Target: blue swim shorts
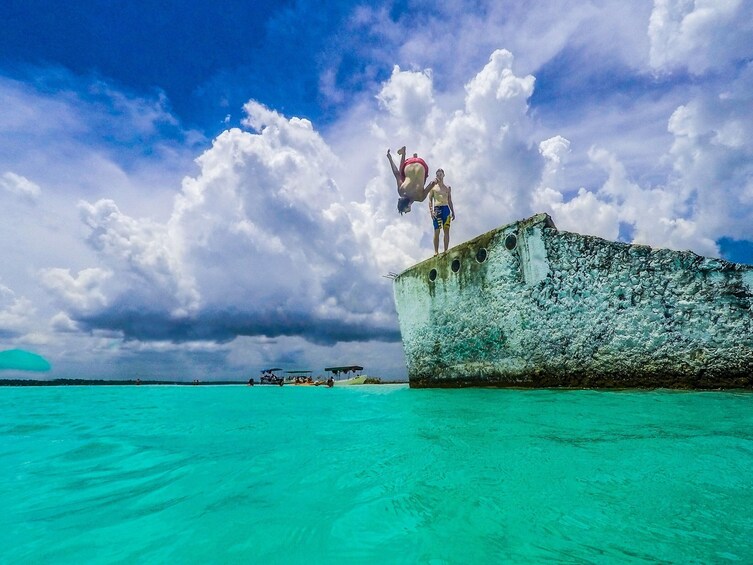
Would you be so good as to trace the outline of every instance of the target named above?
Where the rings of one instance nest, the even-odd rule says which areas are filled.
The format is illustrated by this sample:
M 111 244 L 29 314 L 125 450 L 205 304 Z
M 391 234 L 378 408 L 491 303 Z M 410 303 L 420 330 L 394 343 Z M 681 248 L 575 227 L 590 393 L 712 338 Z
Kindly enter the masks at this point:
M 434 210 L 436 215 L 433 217 L 433 221 L 434 229 L 437 230 L 442 226 L 449 228 L 451 221 L 451 214 L 449 206 L 445 205 L 441 206 L 435 206 Z

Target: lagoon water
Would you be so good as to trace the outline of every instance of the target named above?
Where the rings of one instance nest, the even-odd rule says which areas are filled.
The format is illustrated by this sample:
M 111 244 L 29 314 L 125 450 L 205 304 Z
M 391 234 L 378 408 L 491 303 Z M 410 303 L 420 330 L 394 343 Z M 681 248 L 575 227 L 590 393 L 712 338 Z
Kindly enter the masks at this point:
M 413 390 L 401 385 L 346 387 L 199 386 L 1 388 L 0 395 L 0 563 L 328 563 L 665 562 L 753 563 L 753 394 L 732 392 L 489 390 Z

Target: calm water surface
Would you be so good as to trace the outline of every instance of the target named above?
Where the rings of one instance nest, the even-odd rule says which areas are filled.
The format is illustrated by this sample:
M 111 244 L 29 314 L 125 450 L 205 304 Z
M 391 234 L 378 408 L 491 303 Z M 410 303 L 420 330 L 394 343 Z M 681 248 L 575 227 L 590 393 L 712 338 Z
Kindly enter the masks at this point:
M 0 388 L 0 563 L 329 563 L 656 562 L 753 563 L 753 393 L 727 393 L 476 390 L 411 390 L 404 386 L 383 385 L 345 388 L 236 386 Z

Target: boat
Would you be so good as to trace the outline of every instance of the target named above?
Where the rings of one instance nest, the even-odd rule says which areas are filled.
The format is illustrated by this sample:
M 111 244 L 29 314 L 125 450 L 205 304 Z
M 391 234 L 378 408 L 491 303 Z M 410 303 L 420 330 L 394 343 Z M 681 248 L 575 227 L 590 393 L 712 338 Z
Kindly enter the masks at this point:
M 324 371 L 332 374 L 330 378 L 333 384 L 335 379 L 339 379 L 341 375 L 346 375 L 345 380 L 337 380 L 338 386 L 356 384 L 363 384 L 365 377 L 359 374 L 363 370 L 363 366 L 353 365 L 348 365 L 342 366 L 325 367 Z M 355 375 L 349 378 L 348 379 L 347 375 L 351 373 Z
M 337 386 L 341 386 L 360 385 L 365 384 L 367 377 L 363 375 L 356 376 L 337 381 Z
M 684 388 L 691 389 L 753 388 L 753 266 L 700 256 L 692 252 L 657 249 L 558 230 L 549 214 L 539 214 L 495 229 L 407 269 L 394 278 L 394 296 L 411 387 L 467 387 Z
M 281 386 L 283 385 L 283 378 L 275 373 L 281 370 L 281 368 L 271 368 L 269 369 L 262 370 L 260 380 L 260 384 L 265 385 L 265 384 Z
M 312 377 L 312 370 L 291 370 L 286 372 L 285 383 L 298 386 L 315 386 L 315 383 Z

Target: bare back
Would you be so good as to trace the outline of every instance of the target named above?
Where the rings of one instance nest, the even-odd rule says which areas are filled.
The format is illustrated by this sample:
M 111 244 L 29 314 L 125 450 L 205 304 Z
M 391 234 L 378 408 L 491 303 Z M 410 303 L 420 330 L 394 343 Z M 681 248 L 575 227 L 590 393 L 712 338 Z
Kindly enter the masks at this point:
M 424 166 L 419 163 L 406 164 L 404 168 L 405 179 L 398 190 L 400 195 L 409 197 L 411 200 L 420 202 L 424 200 L 426 196 L 424 186 L 426 178 L 426 174 Z

